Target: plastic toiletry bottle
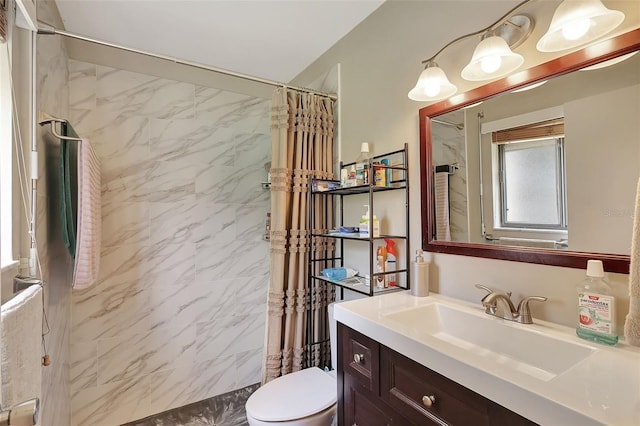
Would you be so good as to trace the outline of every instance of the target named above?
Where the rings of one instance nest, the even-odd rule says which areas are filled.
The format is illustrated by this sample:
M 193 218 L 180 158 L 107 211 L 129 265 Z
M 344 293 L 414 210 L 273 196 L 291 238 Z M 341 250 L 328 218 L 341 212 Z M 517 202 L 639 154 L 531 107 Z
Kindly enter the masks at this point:
M 376 215 L 374 214 L 372 219 L 373 227 L 372 231 L 374 239 L 380 237 L 380 224 L 378 219 Z
M 376 272 L 381 273 L 386 273 L 387 257 L 387 251 L 385 246 L 380 246 L 377 248 L 376 259 Z M 380 288 L 384 288 L 388 286 L 386 278 L 386 275 L 377 275 L 376 278 L 376 287 Z
M 586 279 L 581 282 L 577 287 L 578 295 L 578 326 L 575 331 L 579 337 L 598 343 L 614 346 L 618 341 L 618 337 L 615 331 L 615 300 L 611 293 L 610 287 L 604 279 L 604 271 L 602 261 L 598 260 L 589 260 L 587 264 Z
M 361 144 L 361 153 L 357 158 L 355 164 L 357 185 L 364 185 L 369 184 L 369 161 L 370 157 L 369 152 L 369 145 L 366 141 Z
M 385 272 L 394 271 L 397 269 L 396 263 L 398 256 L 394 241 L 390 239 L 385 238 L 386 245 L 387 257 L 385 268 Z M 397 273 L 391 274 L 387 273 L 385 276 L 385 287 L 395 287 L 397 284 Z
M 387 186 L 386 181 L 386 169 L 382 167 L 379 167 L 383 164 L 380 162 L 376 162 L 378 163 L 373 163 L 374 175 L 374 182 L 375 186 Z
M 391 186 L 391 169 L 386 168 L 385 170 L 384 168 L 385 180 L 385 185 L 383 186 Z M 390 166 L 390 160 L 388 159 L 383 159 L 382 158 L 381 163 L 386 166 Z
M 364 205 L 367 209 L 365 213 L 361 217 L 359 224 L 359 234 L 360 238 L 369 238 L 370 234 L 370 227 L 369 220 L 370 218 L 369 205 Z
M 346 187 L 352 187 L 357 185 L 356 180 L 356 172 L 355 165 L 352 165 L 349 171 L 347 183 Z
M 419 248 L 416 252 L 416 258 L 412 268 L 412 276 L 411 274 L 412 281 L 410 291 L 411 296 L 424 297 L 429 295 L 429 270 L 428 263 L 425 262 L 423 256 L 423 251 Z
M 361 218 L 359 224 L 359 234 L 360 238 L 369 238 L 371 235 L 375 238 L 379 237 L 380 233 L 379 225 L 379 221 L 376 216 L 370 217 L 369 205 L 363 205 L 367 209 L 365 213 Z

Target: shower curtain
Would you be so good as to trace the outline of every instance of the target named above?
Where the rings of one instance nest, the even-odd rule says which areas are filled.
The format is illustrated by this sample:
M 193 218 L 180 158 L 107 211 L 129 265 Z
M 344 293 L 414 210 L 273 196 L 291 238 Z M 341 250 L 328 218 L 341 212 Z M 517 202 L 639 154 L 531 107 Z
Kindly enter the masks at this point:
M 308 188 L 312 179 L 334 179 L 333 139 L 334 135 L 333 100 L 314 94 L 299 92 L 284 88 L 277 88 L 272 96 L 272 144 L 271 199 L 270 272 L 266 331 L 265 366 L 263 370 L 263 383 L 285 374 L 310 366 L 328 366 L 330 354 L 326 305 L 335 299 L 335 290 L 332 286 L 317 282 L 309 291 L 308 273 L 318 274 L 325 265 L 319 261 L 309 268 L 309 250 L 314 249 L 316 257 L 333 257 L 334 242 L 320 236 L 311 240 L 311 234 L 321 234 L 333 227 L 333 203 L 330 197 L 316 197 L 315 205 L 309 206 Z M 315 224 L 309 224 L 309 209 L 314 209 Z M 310 318 L 314 327 L 308 330 Z

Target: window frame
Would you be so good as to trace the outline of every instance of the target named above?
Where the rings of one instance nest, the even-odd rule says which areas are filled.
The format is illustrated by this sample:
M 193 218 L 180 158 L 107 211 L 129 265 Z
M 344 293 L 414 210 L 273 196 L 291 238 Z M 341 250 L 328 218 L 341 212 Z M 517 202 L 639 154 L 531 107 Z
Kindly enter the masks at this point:
M 497 169 L 499 195 L 498 199 L 499 205 L 495 211 L 498 220 L 494 220 L 498 225 L 495 229 L 505 229 L 514 230 L 518 229 L 530 231 L 568 231 L 567 214 L 565 145 L 564 136 L 552 136 L 530 140 L 522 140 L 497 143 Z M 556 192 L 558 195 L 556 201 L 559 219 L 557 224 L 552 224 L 529 222 L 513 222 L 507 221 L 507 200 L 505 152 L 507 151 L 506 147 L 521 143 L 535 144 L 537 142 L 546 142 L 551 140 L 555 141 L 556 160 L 555 164 L 556 176 Z

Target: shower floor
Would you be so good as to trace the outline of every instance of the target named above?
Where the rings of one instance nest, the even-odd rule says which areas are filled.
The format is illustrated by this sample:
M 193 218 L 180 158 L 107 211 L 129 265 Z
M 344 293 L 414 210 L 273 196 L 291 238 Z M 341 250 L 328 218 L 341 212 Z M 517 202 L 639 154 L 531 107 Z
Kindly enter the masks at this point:
M 121 425 L 122 426 L 241 426 L 248 425 L 245 413 L 245 404 L 250 395 L 259 387 L 259 383 L 244 388 L 171 410 L 139 420 Z

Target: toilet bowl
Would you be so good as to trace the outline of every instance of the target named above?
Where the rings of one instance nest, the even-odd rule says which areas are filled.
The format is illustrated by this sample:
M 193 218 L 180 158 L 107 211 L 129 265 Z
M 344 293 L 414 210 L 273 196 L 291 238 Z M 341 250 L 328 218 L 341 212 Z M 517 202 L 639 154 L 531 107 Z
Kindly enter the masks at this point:
M 335 370 L 337 357 L 336 325 L 333 315 L 333 303 L 328 308 L 332 365 L 334 370 L 326 372 L 316 367 L 309 368 L 282 376 L 273 380 L 256 390 L 249 398 L 245 406 L 247 419 L 249 426 L 331 426 L 335 420 L 337 408 L 337 386 Z

